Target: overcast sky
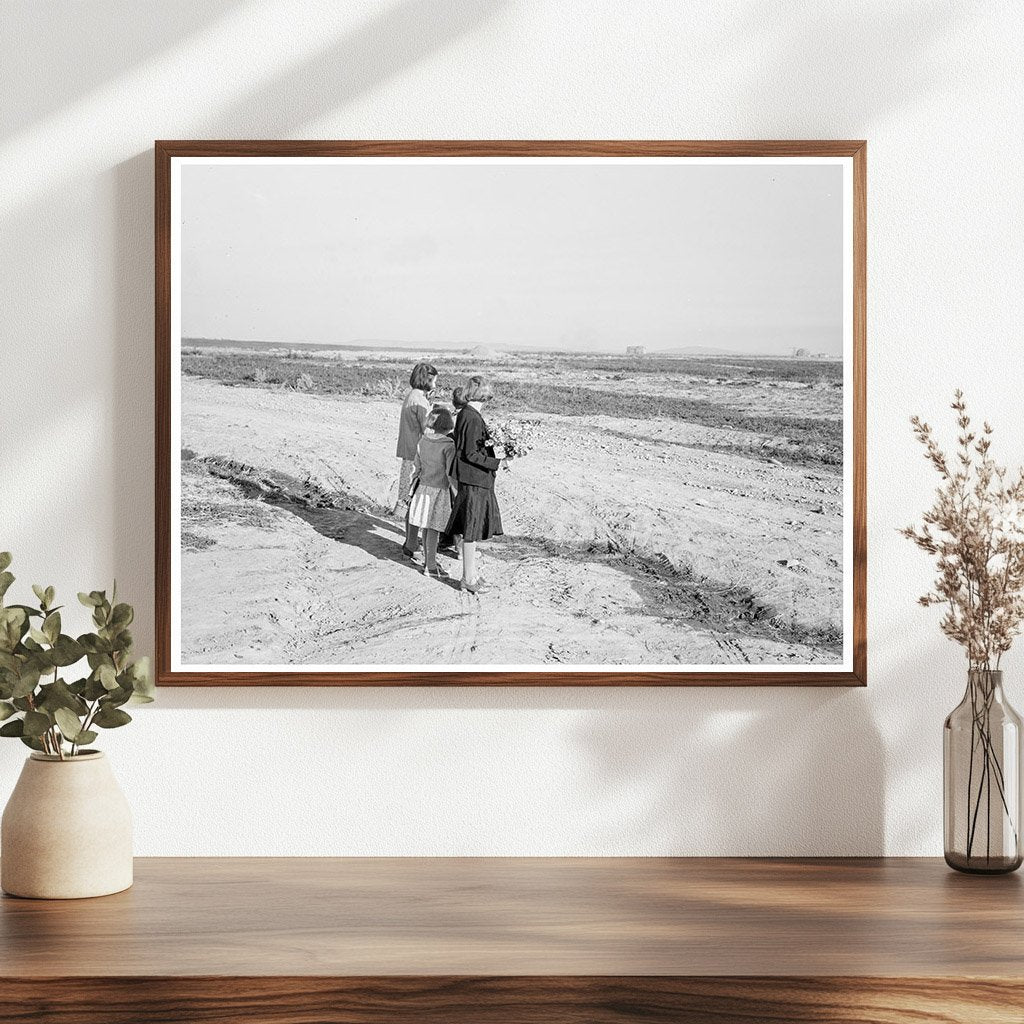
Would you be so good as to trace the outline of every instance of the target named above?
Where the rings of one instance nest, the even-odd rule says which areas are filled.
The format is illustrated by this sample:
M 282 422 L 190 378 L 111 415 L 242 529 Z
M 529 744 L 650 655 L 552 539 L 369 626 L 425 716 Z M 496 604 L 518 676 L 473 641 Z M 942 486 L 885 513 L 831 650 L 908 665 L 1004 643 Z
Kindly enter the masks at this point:
M 308 163 L 301 165 L 183 165 L 182 170 L 182 332 L 185 337 L 345 344 L 370 339 L 423 346 L 561 347 L 612 351 L 636 343 L 652 349 L 701 345 L 757 352 L 789 352 L 794 345 L 839 355 L 842 347 L 842 169 L 837 165 L 378 165 Z

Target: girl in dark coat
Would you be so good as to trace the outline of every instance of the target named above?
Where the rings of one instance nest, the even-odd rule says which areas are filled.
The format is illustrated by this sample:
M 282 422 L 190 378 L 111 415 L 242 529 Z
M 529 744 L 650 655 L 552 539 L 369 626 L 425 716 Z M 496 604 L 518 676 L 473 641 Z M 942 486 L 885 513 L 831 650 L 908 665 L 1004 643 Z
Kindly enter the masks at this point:
M 495 473 L 505 462 L 501 449 L 491 451 L 487 444 L 487 426 L 480 412 L 481 405 L 493 397 L 493 388 L 483 376 L 473 376 L 469 381 L 462 397 L 467 404 L 459 411 L 454 434 L 458 492 L 445 533 L 463 537 L 462 552 L 463 571 L 460 589 L 475 594 L 492 589 L 483 579 L 478 579 L 476 568 L 476 543 L 503 534 L 499 509 L 494 492 Z

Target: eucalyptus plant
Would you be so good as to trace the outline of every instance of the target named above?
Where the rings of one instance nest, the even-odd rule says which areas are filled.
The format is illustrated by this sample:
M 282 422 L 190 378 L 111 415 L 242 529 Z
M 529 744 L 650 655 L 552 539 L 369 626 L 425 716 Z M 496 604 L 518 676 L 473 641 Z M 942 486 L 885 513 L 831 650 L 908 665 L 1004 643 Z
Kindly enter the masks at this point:
M 135 615 L 131 604 L 117 602 L 116 580 L 109 599 L 104 590 L 78 594 L 78 600 L 91 610 L 95 631 L 73 637 L 62 632 L 61 610 L 53 586 L 32 586 L 38 605 L 5 604 L 5 596 L 15 578 L 8 570 L 12 560 L 9 552 L 0 552 L 0 722 L 0 737 L 17 737 L 31 749 L 64 759 L 75 756 L 83 745 L 93 743 L 100 729 L 119 728 L 133 720 L 124 705 L 152 702 L 154 691 L 147 657 L 132 661 L 132 636 L 129 628 Z M 84 658 L 89 674 L 70 683 L 65 679 Z

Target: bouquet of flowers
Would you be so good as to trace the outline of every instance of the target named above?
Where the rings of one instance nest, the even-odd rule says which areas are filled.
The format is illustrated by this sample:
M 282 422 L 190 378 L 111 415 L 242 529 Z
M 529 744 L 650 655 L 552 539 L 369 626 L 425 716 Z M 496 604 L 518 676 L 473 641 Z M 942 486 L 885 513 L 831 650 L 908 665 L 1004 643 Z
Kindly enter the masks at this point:
M 511 459 L 520 458 L 529 454 L 535 445 L 536 439 L 536 427 L 532 422 L 510 419 L 490 427 L 485 442 L 495 453 L 496 457 Z

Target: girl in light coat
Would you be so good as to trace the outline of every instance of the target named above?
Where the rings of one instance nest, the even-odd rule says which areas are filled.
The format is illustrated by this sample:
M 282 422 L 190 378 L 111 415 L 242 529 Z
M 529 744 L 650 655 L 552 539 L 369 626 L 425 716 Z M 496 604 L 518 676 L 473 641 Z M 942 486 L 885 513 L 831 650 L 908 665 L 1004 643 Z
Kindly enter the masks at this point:
M 424 530 L 425 576 L 443 580 L 447 575 L 436 563 L 439 534 L 444 531 L 450 517 L 457 488 L 455 473 L 455 445 L 451 435 L 454 428 L 454 420 L 449 410 L 443 406 L 436 406 L 430 415 L 414 461 L 414 483 L 409 509 L 409 526 Z

